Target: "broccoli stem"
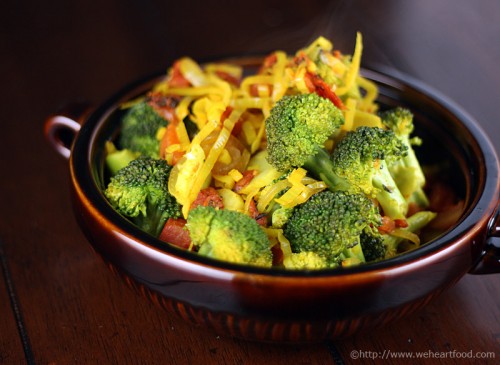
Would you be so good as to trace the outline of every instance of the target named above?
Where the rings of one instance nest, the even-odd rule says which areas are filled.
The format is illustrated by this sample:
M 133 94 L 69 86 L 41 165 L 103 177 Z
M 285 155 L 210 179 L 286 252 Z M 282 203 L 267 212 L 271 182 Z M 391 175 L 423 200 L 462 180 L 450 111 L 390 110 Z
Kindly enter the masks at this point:
M 139 154 L 132 151 L 128 149 L 124 149 L 122 150 L 117 150 L 112 152 L 107 155 L 105 161 L 111 175 L 112 176 L 117 175 L 118 171 L 127 166 L 129 163 L 137 158 Z
M 393 219 L 405 219 L 408 208 L 408 203 L 398 188 L 391 175 L 385 161 L 381 159 L 380 163 L 381 165 L 372 179 L 373 184 L 379 191 L 377 194 L 377 199 L 385 214 L 386 215 Z
M 154 236 L 157 237 L 159 236 L 168 218 L 165 214 L 158 210 L 156 206 L 147 202 L 146 215 L 140 214 L 135 217 L 131 217 L 130 220 L 136 225 L 140 227 L 145 231 Z
M 411 142 L 408 137 L 400 138 L 408 147 L 407 154 L 402 159 L 405 166 L 413 169 L 413 178 L 416 182 L 414 183 L 421 188 L 424 186 L 426 179 L 421 167 L 414 150 L 411 146 Z
M 341 256 L 342 262 L 342 266 L 346 267 L 347 266 L 351 266 L 356 265 L 362 263 L 366 263 L 366 260 L 360 243 L 358 242 L 357 244 L 352 247 L 347 248 L 342 252 Z
M 411 196 L 410 195 L 409 202 L 417 204 L 420 207 L 425 209 L 429 207 L 430 203 L 428 198 L 427 195 L 422 188 L 418 188 Z
M 423 228 L 431 222 L 435 218 L 437 214 L 431 211 L 420 211 L 407 218 L 408 225 L 404 230 L 415 233 Z M 384 235 L 384 243 L 386 247 L 386 258 L 392 257 L 397 253 L 398 245 L 404 240 L 403 238 L 389 235 Z
M 326 183 L 331 191 L 348 191 L 352 190 L 352 186 L 344 179 L 335 174 L 333 168 L 334 168 L 333 163 L 329 154 L 322 148 L 318 147 L 316 154 L 307 159 L 303 165 L 304 168 Z
M 427 195 L 424 191 L 423 188 L 426 182 L 426 178 L 414 150 L 411 146 L 411 142 L 408 137 L 402 138 L 409 148 L 408 147 L 407 155 L 403 158 L 403 162 L 405 165 L 413 170 L 413 175 L 414 183 L 418 188 L 414 191 L 410 197 L 410 201 L 415 202 L 419 206 L 423 208 L 427 208 L 430 204 Z

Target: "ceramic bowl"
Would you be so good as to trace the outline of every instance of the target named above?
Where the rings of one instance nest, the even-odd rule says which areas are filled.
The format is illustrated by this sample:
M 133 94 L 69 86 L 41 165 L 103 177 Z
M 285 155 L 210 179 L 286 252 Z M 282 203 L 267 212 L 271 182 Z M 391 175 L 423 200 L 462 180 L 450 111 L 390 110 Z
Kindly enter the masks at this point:
M 162 76 L 156 75 L 129 85 L 101 105 L 87 112 L 77 111 L 74 115 L 60 114 L 49 117 L 45 125 L 45 134 L 55 149 L 69 160 L 71 195 L 76 219 L 91 245 L 113 271 L 139 293 L 168 311 L 194 324 L 200 324 L 222 334 L 250 340 L 281 342 L 311 342 L 345 337 L 389 323 L 421 308 L 468 273 L 482 274 L 500 272 L 499 255 L 500 248 L 499 191 L 499 161 L 492 144 L 476 122 L 456 104 L 429 87 L 407 76 L 396 76 L 365 69 L 362 74 L 379 85 L 380 93 L 379 102 L 382 107 L 407 106 L 415 113 L 416 132 L 425 142 L 418 153 L 424 163 L 440 163 L 447 166 L 443 175 L 457 196 L 464 200 L 464 208 L 456 222 L 446 231 L 440 233 L 420 248 L 389 260 L 357 267 L 310 272 L 249 267 L 211 260 L 166 244 L 139 230 L 113 210 L 102 193 L 105 182 L 104 142 L 116 136 L 120 112 L 118 105 L 148 91 Z

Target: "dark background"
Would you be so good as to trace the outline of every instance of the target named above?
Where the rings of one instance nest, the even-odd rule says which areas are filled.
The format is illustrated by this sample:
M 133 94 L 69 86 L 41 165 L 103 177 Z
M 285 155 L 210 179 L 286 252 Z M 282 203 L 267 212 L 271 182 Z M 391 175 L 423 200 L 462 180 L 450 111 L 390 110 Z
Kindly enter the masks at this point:
M 277 49 L 293 52 L 322 34 L 331 39 L 336 47 L 347 53 L 353 50 L 356 31 L 361 31 L 364 37 L 363 65 L 367 66 L 382 65 L 389 66 L 418 78 L 444 93 L 461 105 L 481 123 L 488 126 L 490 134 L 498 134 L 495 109 L 490 106 L 498 101 L 498 94 L 487 93 L 500 79 L 496 61 L 500 60 L 500 12 L 496 0 L 480 0 L 481 6 L 474 6 L 468 0 L 372 1 L 278 1 L 274 0 L 243 2 L 225 0 L 215 1 L 104 0 L 98 1 L 8 1 L 2 5 L 1 19 L 2 71 L 1 75 L 2 101 L 9 107 L 9 113 L 33 127 L 39 126 L 45 115 L 52 112 L 63 102 L 82 98 L 98 104 L 124 84 L 155 71 L 166 69 L 174 58 L 187 55 L 199 60 L 221 56 L 265 53 Z M 26 103 L 30 105 L 31 116 L 39 116 L 37 120 L 28 120 L 18 112 L 25 110 Z M 47 94 L 43 99 L 36 97 L 41 93 Z M 453 41 L 446 35 L 453 33 Z
M 276 49 L 292 52 L 322 35 L 332 40 L 337 49 L 352 53 L 357 30 L 364 36 L 363 65 L 367 67 L 389 67 L 423 81 L 458 103 L 484 128 L 499 152 L 500 56 L 500 2 L 496 0 L 342 1 L 257 0 L 244 2 L 230 1 L 89 0 L 19 1 L 8 0 L 1 3 L 0 14 L 0 364 L 38 363 L 43 364 L 134 363 L 185 364 L 314 364 L 373 363 L 367 360 L 352 360 L 351 350 L 378 351 L 496 351 L 497 361 L 500 355 L 499 279 L 496 275 L 483 276 L 466 275 L 458 284 L 418 312 L 386 328 L 354 338 L 314 345 L 294 346 L 255 344 L 216 335 L 203 329 L 186 324 L 174 315 L 165 313 L 134 293 L 113 276 L 93 253 L 74 220 L 69 199 L 67 161 L 57 155 L 44 138 L 43 129 L 45 118 L 66 103 L 82 100 L 98 105 L 124 85 L 157 71 L 166 70 L 174 59 L 186 55 L 202 60 L 231 55 L 263 54 Z M 431 360 L 421 364 L 473 363 L 465 360 Z M 392 359 L 383 363 L 404 364 L 408 361 Z

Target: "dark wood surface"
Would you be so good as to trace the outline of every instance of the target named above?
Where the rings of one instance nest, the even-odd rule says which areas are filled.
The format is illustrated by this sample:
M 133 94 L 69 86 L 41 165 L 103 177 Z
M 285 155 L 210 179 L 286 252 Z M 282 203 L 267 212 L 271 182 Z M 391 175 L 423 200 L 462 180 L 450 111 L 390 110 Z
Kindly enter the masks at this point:
M 500 356 L 500 275 L 479 276 L 467 275 L 452 288 L 418 312 L 385 328 L 348 339 L 309 345 L 294 346 L 251 343 L 219 335 L 188 324 L 139 297 L 113 276 L 92 251 L 73 218 L 69 199 L 67 162 L 55 153 L 43 137 L 43 120 L 65 103 L 85 99 L 96 105 L 128 82 L 166 67 L 177 57 L 188 55 L 200 60 L 220 56 L 262 53 L 278 48 L 291 51 L 303 46 L 320 34 L 331 38 L 337 48 L 351 52 L 358 29 L 364 36 L 364 66 L 381 65 L 394 68 L 424 81 L 454 100 L 472 115 L 487 132 L 499 151 L 500 119 L 499 115 L 500 87 L 500 2 L 495 0 L 345 1 L 255 1 L 243 3 L 228 1 L 158 1 L 104 0 L 93 2 L 77 1 L 6 1 L 0 13 L 1 84 L 0 178 L 0 363 L 5 364 L 295 364 L 355 364 L 374 363 L 405 364 L 411 362 L 395 356 L 427 356 L 431 358 L 411 361 L 420 364 L 463 364 L 475 361 L 456 358 L 458 353 L 490 353 L 490 359 L 475 359 L 476 363 L 498 363 Z M 381 361 L 384 351 L 389 358 Z

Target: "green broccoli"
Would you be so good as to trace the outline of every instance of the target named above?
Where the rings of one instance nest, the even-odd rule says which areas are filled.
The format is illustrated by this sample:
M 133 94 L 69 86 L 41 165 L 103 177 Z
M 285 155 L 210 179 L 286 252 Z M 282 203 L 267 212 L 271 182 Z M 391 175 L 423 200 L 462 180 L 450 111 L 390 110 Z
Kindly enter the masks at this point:
M 400 229 L 414 233 L 420 230 L 426 226 L 438 215 L 434 212 L 428 211 L 421 211 L 414 214 L 407 218 L 408 226 Z M 383 235 L 383 240 L 386 250 L 385 258 L 390 258 L 395 256 L 398 252 L 398 248 L 401 242 L 404 241 L 404 238 L 397 236 L 387 234 Z
M 106 155 L 106 166 L 108 167 L 111 177 L 117 174 L 119 170 L 120 170 L 129 164 L 133 160 L 140 156 L 131 150 L 125 149 L 117 150 Z
M 214 259 L 226 261 L 234 263 L 268 267 L 272 266 L 272 259 L 271 244 L 266 234 L 254 219 L 241 212 L 222 209 L 218 209 L 208 206 L 199 206 L 190 211 L 187 220 L 187 225 L 193 245 L 197 248 L 200 255 L 206 256 Z
M 339 80 L 335 73 L 330 65 L 325 62 L 325 53 L 329 52 L 331 51 L 326 50 L 319 44 L 315 45 L 317 46 L 306 50 L 305 54 L 313 61 L 317 68 L 316 72 L 319 77 L 323 80 L 329 85 L 334 85 L 339 83 Z
M 301 270 L 314 270 L 323 269 L 328 267 L 326 259 L 315 252 L 309 251 L 302 251 L 304 252 L 293 253 L 284 258 L 283 264 L 286 269 Z
M 408 208 L 408 203 L 398 188 L 391 175 L 387 166 L 401 158 L 405 155 L 407 148 L 396 136 L 394 132 L 376 127 L 360 127 L 354 131 L 348 132 L 338 143 L 332 153 L 333 168 L 335 173 L 342 178 L 346 179 L 350 184 L 357 187 L 366 194 L 376 198 L 386 215 L 394 219 L 405 219 Z
M 285 208 L 280 206 L 273 211 L 272 210 L 271 217 L 271 222 L 273 227 L 276 228 L 282 228 L 286 223 L 290 217 L 293 211 L 293 208 Z
M 118 171 L 126 166 L 133 160 L 139 157 L 140 154 L 127 149 L 117 150 L 113 142 L 107 141 L 105 145 L 106 155 L 105 162 L 111 176 L 115 176 Z
M 413 145 L 421 143 L 420 139 L 410 138 L 414 130 L 413 115 L 409 110 L 401 107 L 397 107 L 380 114 L 382 122 L 386 127 L 393 131 L 396 135 L 408 148 L 407 154 L 401 159 L 389 165 L 389 169 L 400 190 L 405 197 L 414 201 L 423 208 L 428 207 L 429 203 L 427 196 L 423 190 L 426 180 L 423 170 L 412 146 Z
M 312 252 L 324 259 L 325 267 L 336 267 L 348 258 L 355 258 L 357 263 L 366 262 L 360 246 L 360 237 L 363 232 L 370 232 L 381 224 L 381 219 L 378 209 L 371 200 L 362 194 L 355 194 L 339 191 L 325 190 L 314 195 L 304 203 L 295 207 L 283 230 L 284 235 L 290 242 L 291 249 L 293 253 Z M 315 260 L 314 265 L 317 265 L 317 260 Z
M 343 123 L 343 117 L 339 109 L 327 100 L 315 94 L 302 94 L 300 95 L 286 96 L 277 102 L 266 121 L 267 146 L 269 163 L 279 170 L 284 171 L 297 167 L 302 167 L 327 184 L 332 191 L 341 190 L 357 193 L 362 192 L 377 197 L 386 215 L 396 219 L 404 219 L 408 208 L 408 203 L 398 189 L 387 168 L 387 163 L 402 157 L 406 151 L 406 146 L 397 138 L 393 132 L 373 127 L 362 127 L 354 132 L 349 132 L 335 147 L 331 157 L 323 147 L 327 139 L 334 134 Z
M 174 197 L 168 191 L 168 180 L 172 167 L 167 164 L 165 160 L 155 159 L 146 156 L 142 156 L 132 161 L 125 167 L 118 171 L 116 175 L 112 177 L 104 193 L 111 205 L 120 213 L 131 220 L 135 225 L 154 236 L 158 236 L 168 218 L 177 218 L 181 216 L 181 208 Z
M 349 189 L 349 184 L 343 179 L 338 178 L 333 172 L 333 165 L 329 155 L 323 146 L 329 137 L 336 133 L 344 122 L 342 112 L 329 101 L 315 94 L 299 94 L 297 95 L 285 96 L 276 103 L 265 123 L 267 139 L 268 162 L 279 171 L 286 171 L 298 167 L 303 167 L 311 173 L 322 180 L 332 188 L 341 186 L 345 189 Z
M 160 142 L 157 137 L 157 133 L 160 128 L 164 127 L 168 124 L 167 120 L 158 114 L 153 107 L 149 104 L 147 100 L 142 100 L 131 107 L 124 116 L 122 120 L 122 129 L 118 141 L 121 149 L 128 149 L 135 152 L 139 152 L 141 155 L 148 156 L 155 158 L 159 158 Z
M 360 237 L 360 242 L 361 248 L 365 258 L 366 262 L 371 262 L 380 260 L 385 258 L 387 249 L 384 239 L 385 236 L 375 232 L 363 232 Z

